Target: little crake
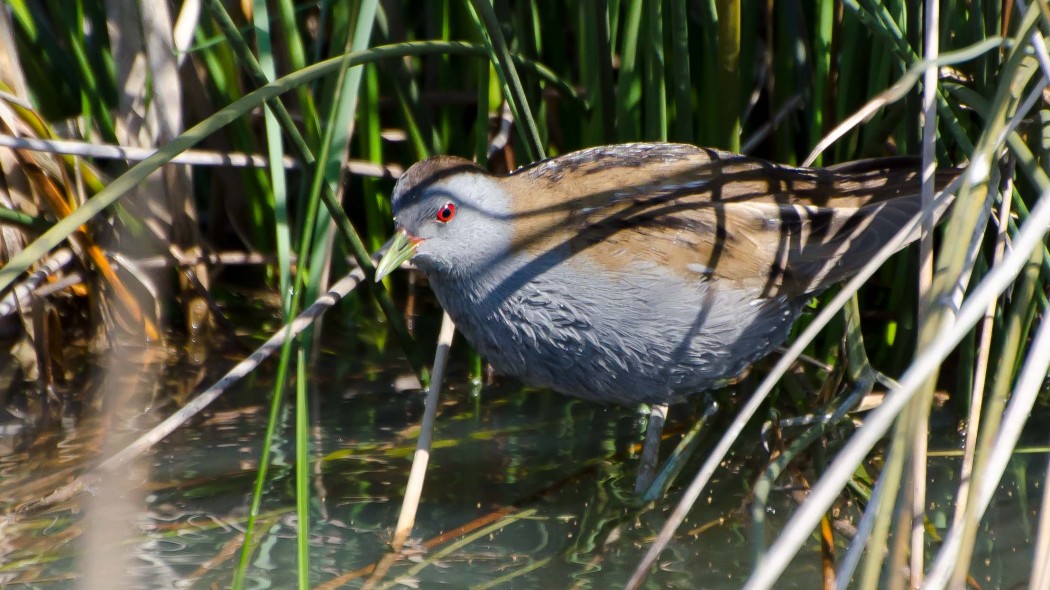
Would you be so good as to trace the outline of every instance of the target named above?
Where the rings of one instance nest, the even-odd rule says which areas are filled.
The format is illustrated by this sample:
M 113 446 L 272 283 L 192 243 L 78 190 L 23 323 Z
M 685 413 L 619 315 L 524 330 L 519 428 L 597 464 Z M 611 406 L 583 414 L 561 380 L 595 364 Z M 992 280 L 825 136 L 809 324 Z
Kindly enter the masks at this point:
M 543 161 L 503 177 L 493 176 L 465 159 L 441 155 L 413 165 L 397 183 L 391 202 L 399 232 L 395 243 L 379 264 L 379 279 L 410 257 L 428 277 L 435 294 L 466 338 L 498 371 L 576 397 L 610 403 L 665 403 L 720 385 L 780 345 L 806 302 L 816 293 L 854 273 L 920 209 L 919 161 L 908 157 L 870 160 L 821 169 L 793 168 L 731 153 L 678 144 L 642 143 L 592 148 Z M 941 187 L 954 175 L 954 170 L 937 178 Z

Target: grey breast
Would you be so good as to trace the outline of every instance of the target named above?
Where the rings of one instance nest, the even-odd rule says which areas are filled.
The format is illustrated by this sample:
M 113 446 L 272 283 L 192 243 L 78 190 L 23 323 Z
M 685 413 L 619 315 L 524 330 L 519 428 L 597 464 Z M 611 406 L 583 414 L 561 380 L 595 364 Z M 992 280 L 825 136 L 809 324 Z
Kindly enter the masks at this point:
M 505 260 L 501 270 L 486 273 L 486 278 L 431 275 L 432 288 L 465 337 L 499 372 L 576 397 L 609 403 L 666 402 L 718 386 L 782 343 L 802 305 L 783 297 L 760 299 L 756 293 L 725 288 L 716 282 L 700 280 L 687 282 L 654 266 L 625 273 L 591 272 L 570 261 L 530 272 Z

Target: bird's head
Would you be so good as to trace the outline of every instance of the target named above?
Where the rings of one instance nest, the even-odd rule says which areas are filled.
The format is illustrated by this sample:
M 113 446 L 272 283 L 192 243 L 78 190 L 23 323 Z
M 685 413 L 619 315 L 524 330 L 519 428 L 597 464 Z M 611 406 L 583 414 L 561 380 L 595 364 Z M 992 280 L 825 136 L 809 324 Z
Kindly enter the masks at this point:
M 392 210 L 397 228 L 394 242 L 377 265 L 376 280 L 380 280 L 410 258 L 424 271 L 450 274 L 470 272 L 508 251 L 512 240 L 511 211 L 508 194 L 496 179 L 470 161 L 453 156 L 435 156 L 415 164 L 399 179 L 392 196 Z

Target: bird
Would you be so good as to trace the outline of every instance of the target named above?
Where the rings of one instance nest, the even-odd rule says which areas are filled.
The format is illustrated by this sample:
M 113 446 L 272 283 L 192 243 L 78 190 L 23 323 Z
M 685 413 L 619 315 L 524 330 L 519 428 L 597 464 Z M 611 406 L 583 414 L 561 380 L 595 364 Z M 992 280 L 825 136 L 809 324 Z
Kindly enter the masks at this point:
M 910 157 L 876 158 L 821 168 L 793 167 L 721 150 L 674 143 L 632 143 L 589 148 L 538 162 L 499 177 L 469 160 L 453 156 L 434 156 L 412 165 L 399 179 L 390 198 L 396 229 L 394 243 L 377 265 L 377 282 L 409 259 L 427 276 L 431 289 L 465 338 L 500 373 L 577 398 L 612 404 L 667 404 L 726 384 L 781 345 L 805 306 L 815 295 L 858 271 L 921 208 L 919 159 Z M 942 189 L 958 172 L 943 170 L 935 180 Z

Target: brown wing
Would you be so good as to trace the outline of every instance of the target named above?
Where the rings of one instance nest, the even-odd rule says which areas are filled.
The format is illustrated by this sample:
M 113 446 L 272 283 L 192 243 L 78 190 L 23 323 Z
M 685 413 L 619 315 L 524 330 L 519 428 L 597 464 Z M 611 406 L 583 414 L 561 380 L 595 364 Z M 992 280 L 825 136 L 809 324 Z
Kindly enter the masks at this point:
M 519 210 L 521 247 L 549 249 L 567 241 L 576 252 L 605 267 L 625 267 L 642 259 L 660 261 L 682 276 L 727 279 L 767 295 L 810 293 L 855 273 L 920 208 L 918 160 L 907 158 L 862 161 L 826 169 L 792 168 L 725 152 L 672 144 L 635 144 L 627 150 L 606 147 L 617 154 L 581 152 L 531 168 L 505 180 L 528 177 L 533 199 Z M 953 175 L 945 173 L 941 185 Z

